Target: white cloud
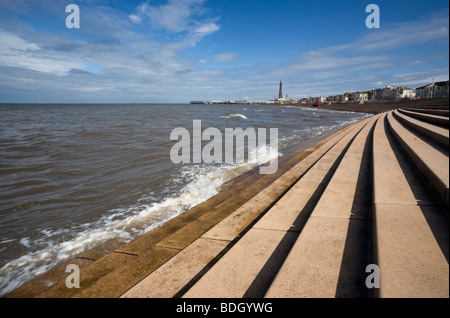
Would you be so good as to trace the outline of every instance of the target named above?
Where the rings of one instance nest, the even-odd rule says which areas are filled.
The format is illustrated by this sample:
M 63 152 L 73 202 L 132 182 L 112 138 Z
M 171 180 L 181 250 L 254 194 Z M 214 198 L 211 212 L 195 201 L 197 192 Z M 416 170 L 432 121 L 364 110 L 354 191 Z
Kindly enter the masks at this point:
M 356 44 L 355 48 L 357 51 L 376 52 L 384 50 L 391 50 L 396 48 L 435 42 L 447 39 L 448 43 L 449 31 L 449 24 L 448 15 L 444 17 L 440 16 L 434 17 L 424 20 L 392 25 L 388 27 L 379 28 L 379 32 L 372 32 Z
M 89 29 L 90 35 L 95 34 L 90 30 L 104 30 L 104 25 L 111 25 L 115 26 L 112 32 L 101 38 L 102 42 L 92 41 L 88 42 L 72 41 L 56 36 L 45 35 L 32 31 L 23 35 L 18 32 L 11 33 L 0 29 L 0 66 L 16 67 L 60 76 L 67 75 L 73 70 L 80 70 L 86 72 L 85 76 L 92 74 L 102 75 L 112 80 L 127 77 L 148 81 L 161 77 L 176 78 L 178 74 L 188 71 L 196 67 L 197 63 L 180 58 L 179 53 L 186 48 L 194 46 L 206 35 L 216 31 L 220 28 L 217 24 L 210 22 L 196 21 L 191 18 L 193 14 L 200 11 L 200 6 L 205 0 L 169 0 L 165 5 L 151 7 L 147 2 L 140 5 L 134 14 L 122 16 L 111 8 L 105 7 L 83 7 L 83 15 L 84 27 L 81 31 Z M 152 21 L 169 30 L 175 30 L 179 31 L 183 28 L 187 28 L 188 33 L 163 43 L 157 41 L 142 33 L 133 32 L 133 24 L 146 22 L 157 13 L 162 15 Z
M 129 15 L 130 20 L 134 23 L 136 24 L 141 23 L 142 19 L 140 16 L 132 14 L 133 15 Z
M 224 63 L 228 63 L 233 62 L 239 59 L 240 58 L 240 54 L 232 52 L 227 52 L 229 53 L 222 53 L 214 56 L 213 59 L 215 62 Z
M 174 33 L 177 33 L 192 29 L 194 24 L 193 22 L 192 16 L 200 12 L 201 12 L 201 6 L 205 0 L 168 0 L 166 4 L 162 4 L 158 6 L 152 6 L 147 3 L 143 3 L 137 7 L 136 14 L 130 15 L 129 17 L 132 22 L 139 23 L 146 19 L 152 26 Z M 218 26 L 213 23 L 209 23 L 200 27 L 200 31 L 196 31 L 199 33 L 210 33 L 218 30 Z
M 0 30 L 0 52 L 11 51 L 9 50 L 28 51 L 33 51 L 38 50 L 40 49 L 38 45 L 25 40 L 15 35 L 2 30 Z
M 0 66 L 20 67 L 35 71 L 47 73 L 52 73 L 56 75 L 66 75 L 72 69 L 83 69 L 84 65 L 81 61 L 58 53 L 50 50 L 43 50 L 38 44 L 27 41 L 18 36 L 2 30 L 0 30 Z
M 218 31 L 220 28 L 221 27 L 214 23 L 208 23 L 201 25 L 202 26 L 196 28 L 195 31 L 197 33 L 201 33 L 199 34 L 205 35 Z
M 419 60 L 416 59 L 416 60 L 411 61 L 406 64 L 409 66 L 414 66 L 419 65 L 423 63 L 423 61 Z

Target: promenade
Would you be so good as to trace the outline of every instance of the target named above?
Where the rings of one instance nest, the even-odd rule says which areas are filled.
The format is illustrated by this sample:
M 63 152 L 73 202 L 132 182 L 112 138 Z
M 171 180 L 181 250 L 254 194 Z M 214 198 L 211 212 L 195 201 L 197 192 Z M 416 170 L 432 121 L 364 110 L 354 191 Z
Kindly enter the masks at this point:
M 405 103 L 344 128 L 283 162 L 275 175 L 259 176 L 252 174 L 237 179 L 223 192 L 148 233 L 105 254 L 112 242 L 88 252 L 6 295 L 6 297 L 68 297 L 235 298 L 249 297 L 288 298 L 345 297 L 356 298 L 427 297 L 449 298 L 449 109 L 448 98 L 420 103 Z M 77 264 L 80 268 L 80 288 L 68 289 L 65 282 L 67 264 Z M 379 266 L 380 288 L 368 288 L 365 282 L 370 273 L 365 270 L 370 263 Z

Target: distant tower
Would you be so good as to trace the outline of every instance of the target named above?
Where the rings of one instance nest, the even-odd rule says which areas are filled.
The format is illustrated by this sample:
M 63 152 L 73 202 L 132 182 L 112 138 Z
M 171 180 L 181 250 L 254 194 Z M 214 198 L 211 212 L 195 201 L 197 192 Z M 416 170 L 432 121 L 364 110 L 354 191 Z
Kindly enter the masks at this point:
M 282 99 L 283 98 L 282 91 L 282 82 L 280 79 L 279 90 L 278 99 Z

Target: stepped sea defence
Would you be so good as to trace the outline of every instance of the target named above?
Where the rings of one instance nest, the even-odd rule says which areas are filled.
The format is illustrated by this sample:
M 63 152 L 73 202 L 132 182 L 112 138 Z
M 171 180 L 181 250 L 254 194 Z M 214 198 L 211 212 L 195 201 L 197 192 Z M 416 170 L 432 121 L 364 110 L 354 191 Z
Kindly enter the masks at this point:
M 208 297 L 226 298 L 231 297 L 290 297 L 436 297 L 449 297 L 448 156 L 448 127 L 444 121 L 425 120 L 409 114 L 426 112 L 391 111 L 368 117 L 345 127 L 295 154 L 283 154 L 277 171 L 272 175 L 260 175 L 256 170 L 240 176 L 227 187 L 212 197 L 106 255 L 98 254 L 98 249 L 87 253 L 72 261 L 80 264 L 80 288 L 66 288 L 67 273 L 50 272 L 10 293 L 8 297 Z M 255 309 L 231 302 L 225 310 L 242 312 Z M 206 307 L 185 307 L 179 309 L 206 313 Z M 440 100 L 441 105 L 448 105 L 448 100 Z M 423 106 L 410 103 L 407 108 Z M 80 261 L 88 261 L 87 267 Z M 208 312 L 219 309 L 211 307 Z

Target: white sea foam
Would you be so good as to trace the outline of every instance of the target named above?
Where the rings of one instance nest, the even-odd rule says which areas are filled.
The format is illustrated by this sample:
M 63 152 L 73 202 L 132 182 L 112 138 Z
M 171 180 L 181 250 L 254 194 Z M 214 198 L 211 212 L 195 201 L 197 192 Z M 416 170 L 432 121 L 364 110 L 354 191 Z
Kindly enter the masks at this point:
M 142 204 L 138 202 L 133 207 L 112 210 L 95 223 L 84 225 L 78 228 L 83 230 L 67 241 L 57 243 L 55 237 L 60 237 L 63 230 L 69 233 L 70 229 L 55 230 L 45 229 L 40 231 L 43 237 L 36 242 L 24 237 L 19 241 L 23 246 L 33 247 L 34 243 L 44 247 L 29 253 L 9 262 L 0 269 L 0 296 L 12 291 L 36 276 L 42 274 L 66 261 L 79 255 L 113 238 L 119 238 L 126 242 L 136 237 L 154 229 L 191 208 L 203 202 L 217 194 L 223 184 L 250 169 L 274 159 L 279 155 L 278 149 L 273 149 L 265 145 L 255 149 L 244 164 L 200 165 L 187 165 L 183 167 L 181 174 L 173 177 L 189 181 L 178 193 L 163 200 L 152 204 Z
M 245 115 L 237 113 L 233 113 L 233 114 L 228 115 L 233 118 L 238 118 L 247 119 L 247 117 Z
M 0 244 L 4 244 L 9 243 L 15 241 L 15 239 L 8 239 L 6 240 L 0 241 Z
M 19 242 L 25 247 L 29 248 L 30 247 L 30 243 L 29 238 L 22 238 Z

